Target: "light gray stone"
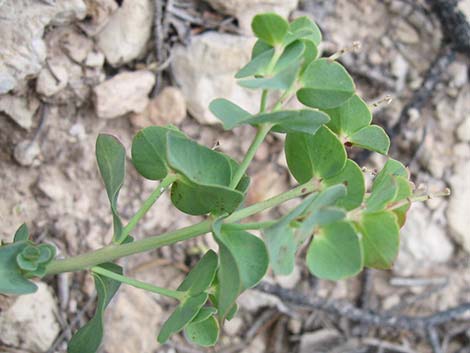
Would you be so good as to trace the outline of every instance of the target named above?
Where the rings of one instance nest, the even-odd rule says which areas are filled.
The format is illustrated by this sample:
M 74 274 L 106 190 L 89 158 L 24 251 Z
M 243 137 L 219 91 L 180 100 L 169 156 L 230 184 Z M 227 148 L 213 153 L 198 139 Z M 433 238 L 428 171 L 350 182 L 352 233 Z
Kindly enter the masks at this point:
M 0 66 L 0 94 L 4 94 L 17 87 L 22 80 L 36 76 L 42 68 L 47 55 L 45 43 L 42 39 L 45 27 L 50 24 L 61 25 L 83 18 L 86 14 L 86 4 L 81 0 L 56 0 L 52 6 L 41 1 L 33 0 L 6 0 L 1 3 L 0 12 L 0 56 L 3 62 Z
M 41 353 L 47 351 L 60 331 L 60 327 L 56 319 L 58 312 L 57 303 L 52 294 L 52 290 L 44 283 L 37 283 L 39 289 L 33 294 L 18 297 L 14 304 L 5 311 L 0 313 L 0 324 L 1 340 L 4 344 L 15 347 L 24 351 Z
M 470 161 L 468 160 L 462 160 L 460 164 L 456 165 L 454 172 L 449 179 L 452 194 L 451 194 L 447 211 L 448 220 L 451 233 L 458 243 L 460 243 L 465 250 L 470 253 L 470 189 Z
M 404 276 L 408 276 L 423 270 L 428 269 L 437 264 L 444 263 L 450 259 L 454 251 L 454 247 L 448 236 L 445 228 L 437 222 L 429 210 L 421 202 L 413 204 L 408 213 L 405 225 L 401 231 L 401 241 L 399 254 L 393 269 L 395 273 Z
M 36 81 L 36 91 L 40 94 L 49 97 L 57 93 L 66 87 L 68 82 L 68 72 L 66 67 L 62 65 L 60 61 L 50 60 L 47 67 L 43 68 L 40 72 Z
M 246 109 L 255 112 L 258 108 L 260 95 L 258 91 L 248 90 L 237 85 L 234 74 L 250 60 L 251 49 L 255 40 L 251 38 L 213 32 L 208 32 L 192 38 L 192 42 L 188 47 L 176 46 L 173 52 L 173 70 L 176 79 L 185 97 L 190 114 L 202 124 L 215 124 L 219 122 L 207 107 L 214 98 L 223 97 L 232 101 Z
M 337 331 L 329 329 L 323 329 L 315 332 L 303 334 L 301 338 L 299 353 L 325 353 L 329 352 L 344 340 Z
M 146 44 L 150 37 L 153 19 L 153 1 L 149 0 L 125 0 L 115 13 L 112 16 L 109 21 L 100 33 L 96 36 L 98 48 L 103 52 L 107 61 L 115 67 L 135 59 L 141 55 L 146 47 Z
M 251 34 L 251 19 L 257 14 L 265 12 L 274 12 L 286 18 L 287 18 L 290 12 L 297 8 L 298 0 L 208 0 L 209 4 L 220 12 L 236 17 L 238 19 L 240 27 L 243 33 L 247 34 Z
M 95 102 L 95 107 L 98 117 L 108 119 L 118 117 L 131 112 L 139 113 L 145 109 L 149 101 L 148 95 L 155 83 L 155 78 L 154 74 L 148 71 L 135 71 L 131 72 L 123 72 L 100 84 L 94 88 Z
M 81 21 L 78 25 L 84 32 L 90 36 L 94 36 L 100 32 L 106 25 L 109 21 L 113 13 L 118 9 L 118 5 L 117 1 L 113 0 L 87 0 L 88 7 L 87 10 L 87 18 L 85 21 Z
M 35 113 L 39 106 L 39 102 L 37 99 L 33 98 L 28 99 L 24 97 L 13 95 L 7 94 L 9 95 L 0 96 L 0 112 L 3 112 L 16 122 L 17 124 L 25 129 L 29 129 L 32 127 L 33 119 Z

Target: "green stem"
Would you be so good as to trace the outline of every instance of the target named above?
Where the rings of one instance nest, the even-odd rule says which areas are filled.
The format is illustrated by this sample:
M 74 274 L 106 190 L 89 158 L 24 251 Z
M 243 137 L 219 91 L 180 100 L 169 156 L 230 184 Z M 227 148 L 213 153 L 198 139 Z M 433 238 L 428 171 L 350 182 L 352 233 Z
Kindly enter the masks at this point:
M 266 89 L 262 91 L 261 99 L 260 108 L 259 112 L 261 113 L 265 112 L 267 103 L 268 89 L 267 91 Z
M 158 294 L 176 299 L 180 301 L 184 299 L 185 295 L 185 292 L 171 290 L 164 288 L 158 287 L 151 284 L 130 278 L 116 273 L 105 269 L 101 267 L 93 267 L 92 270 L 93 272 L 112 279 L 131 286 Z
M 151 237 L 124 244 L 117 245 L 113 244 L 91 252 L 66 259 L 53 261 L 47 266 L 46 275 L 51 275 L 60 273 L 77 271 L 89 268 L 105 262 L 113 261 L 119 258 L 155 249 L 167 245 L 193 238 L 203 234 L 207 233 L 211 230 L 212 220 L 205 220 L 197 224 Z M 225 220 L 226 223 L 234 223 L 255 214 L 278 205 L 291 199 L 314 192 L 318 189 L 318 185 L 312 182 L 308 182 L 286 192 L 261 202 L 236 211 Z
M 261 124 L 258 129 L 256 135 L 245 156 L 242 162 L 236 172 L 230 184 L 229 188 L 235 188 L 238 184 L 246 171 L 254 156 L 257 150 L 262 143 L 266 136 L 269 132 L 272 127 L 272 124 Z
M 236 224 L 237 229 L 250 230 L 255 230 L 268 228 L 273 225 L 278 221 L 275 220 L 271 220 L 273 221 L 254 222 L 248 223 L 244 223 Z
M 137 224 L 144 216 L 167 188 L 176 180 L 176 176 L 172 174 L 168 174 L 161 182 L 145 201 L 141 207 L 128 223 L 123 230 L 122 239 L 126 239 L 127 236 L 133 231 Z

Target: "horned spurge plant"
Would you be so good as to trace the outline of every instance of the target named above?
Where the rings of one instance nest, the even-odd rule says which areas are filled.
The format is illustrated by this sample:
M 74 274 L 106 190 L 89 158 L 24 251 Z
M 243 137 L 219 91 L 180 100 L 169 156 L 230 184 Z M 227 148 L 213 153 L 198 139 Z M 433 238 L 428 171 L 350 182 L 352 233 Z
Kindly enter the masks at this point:
M 318 48 L 322 36 L 316 24 L 306 17 L 298 18 L 290 24 L 276 14 L 269 13 L 255 16 L 251 25 L 258 40 L 253 48 L 251 61 L 235 75 L 242 87 L 262 90 L 259 113 L 253 114 L 225 99 L 215 99 L 209 107 L 227 130 L 249 124 L 258 131 L 243 160 L 239 163 L 227 155 L 197 143 L 173 126 L 149 127 L 138 132 L 132 142 L 132 162 L 139 174 L 148 179 L 161 181 L 135 214 L 125 226 L 118 211 L 118 196 L 125 177 L 125 149 L 115 137 L 103 134 L 98 137 L 96 145 L 97 162 L 109 198 L 114 230 L 113 243 L 92 252 L 65 259 L 55 259 L 55 248 L 47 244 L 35 244 L 31 241 L 25 224 L 18 229 L 11 244 L 3 244 L 0 248 L 0 294 L 27 294 L 36 291 L 36 285 L 30 279 L 71 271 L 90 270 L 94 277 L 98 298 L 95 314 L 90 321 L 76 332 L 69 343 L 69 353 L 90 353 L 99 350 L 104 330 L 104 311 L 122 283 L 175 299 L 179 303 L 157 333 L 158 342 L 165 343 L 173 334 L 183 331 L 189 341 L 202 346 L 213 346 L 217 341 L 221 325 L 234 316 L 237 310 L 236 300 L 242 292 L 256 285 L 265 275 L 270 265 L 275 274 L 287 275 L 293 271 L 296 255 L 300 247 L 306 247 L 306 264 L 311 273 L 319 278 L 338 280 L 357 275 L 364 267 L 386 269 L 391 267 L 399 249 L 399 229 L 403 225 L 411 202 L 428 198 L 413 189 L 408 170 L 398 161 L 389 158 L 375 178 L 370 190 L 366 190 L 363 170 L 347 156 L 349 148 L 355 146 L 387 155 L 390 140 L 381 127 L 371 124 L 372 118 L 369 106 L 356 94 L 353 81 L 343 66 L 334 60 L 338 57 L 320 58 Z M 218 252 L 208 250 L 178 287 L 169 289 L 126 277 L 122 267 L 113 262 L 120 258 L 200 236 L 210 232 L 218 245 Z M 290 190 L 261 202 L 246 206 L 244 202 L 250 180 L 246 172 L 259 146 L 270 132 L 285 133 L 285 153 L 289 170 L 300 185 Z M 138 222 L 165 191 L 169 191 L 173 205 L 182 212 L 192 215 L 207 215 L 205 220 L 191 226 L 135 241 L 131 235 Z M 280 219 L 248 224 L 246 218 L 295 198 L 302 199 L 298 205 Z M 284 106 L 294 96 L 306 107 L 298 110 L 286 110 Z M 262 230 L 262 239 L 250 233 L 255 229 Z

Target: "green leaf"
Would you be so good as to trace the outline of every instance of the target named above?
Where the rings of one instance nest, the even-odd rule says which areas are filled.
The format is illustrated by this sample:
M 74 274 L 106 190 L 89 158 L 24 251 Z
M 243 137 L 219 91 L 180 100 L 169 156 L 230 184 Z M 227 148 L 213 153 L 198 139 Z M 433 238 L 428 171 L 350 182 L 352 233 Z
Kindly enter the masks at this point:
M 388 152 L 390 145 L 390 140 L 383 128 L 376 125 L 371 125 L 363 128 L 351 135 L 348 140 L 352 145 L 356 146 L 377 152 L 386 155 Z
M 344 168 L 346 161 L 346 152 L 343 145 L 334 133 L 331 132 L 327 127 L 323 126 L 313 135 L 302 133 L 288 133 L 285 144 L 285 149 L 286 157 L 289 169 L 299 183 L 304 183 L 315 177 L 323 179 L 332 177 L 338 174 Z
M 222 218 L 213 223 L 213 232 L 214 238 L 219 246 L 219 257 L 220 263 L 217 278 L 216 294 L 214 300 L 218 310 L 219 320 L 221 323 L 232 310 L 238 295 L 244 290 L 252 287 L 258 283 L 264 276 L 268 268 L 269 260 L 267 250 L 263 241 L 250 233 L 228 226 L 222 225 Z
M 124 182 L 125 170 L 125 150 L 121 143 L 113 136 L 104 134 L 100 134 L 97 139 L 96 144 L 96 156 L 100 172 L 105 185 L 110 204 L 113 217 L 114 233 L 113 239 L 118 242 L 122 242 L 121 235 L 123 227 L 117 209 L 117 201 L 119 192 Z
M 292 223 L 304 213 L 315 198 L 316 198 L 317 194 L 311 194 L 296 207 L 287 214 L 281 218 L 273 225 L 263 230 L 263 235 L 266 241 L 271 266 L 274 272 L 279 275 L 289 275 L 294 270 L 295 262 L 295 256 L 298 245 L 294 238 L 294 230 L 291 223 Z
M 239 80 L 238 84 L 243 87 L 253 89 L 281 90 L 287 90 L 292 84 L 296 78 L 299 70 L 299 64 L 298 62 L 288 67 L 283 70 L 276 73 L 270 77 L 249 79 Z
M 17 264 L 16 258 L 30 243 L 26 241 L 19 241 L 12 244 L 0 246 L 0 294 L 9 294 L 18 295 L 34 293 L 37 289 L 37 287 L 34 283 L 27 280 L 23 275 Z
M 13 242 L 17 242 L 24 241 L 29 239 L 29 231 L 27 226 L 24 222 L 17 230 L 15 233 Z
M 357 208 L 361 205 L 365 194 L 365 181 L 363 173 L 359 166 L 352 160 L 348 159 L 344 168 L 340 173 L 330 178 L 323 180 L 324 184 L 329 186 L 337 184 L 342 184 L 346 186 L 347 192 L 346 196 L 338 201 L 337 206 L 350 210 Z
M 167 176 L 169 169 L 166 156 L 166 150 L 167 134 L 170 133 L 180 136 L 185 136 L 178 130 L 171 126 L 164 127 L 152 126 L 140 130 L 133 138 L 131 154 L 132 156 L 132 161 L 139 174 L 150 180 L 160 180 Z
M 337 108 L 331 109 L 325 109 L 325 112 L 329 115 L 331 119 L 328 125 L 329 128 L 341 137 L 347 137 L 353 134 L 357 131 L 370 124 L 372 120 L 372 114 L 367 104 L 357 95 L 353 95 L 353 96 Z
M 288 30 L 289 25 L 287 21 L 282 17 L 274 13 L 266 13 L 257 15 L 253 18 L 251 26 L 253 31 L 256 36 L 271 46 L 275 46 L 282 43 L 286 34 Z
M 98 297 L 97 306 L 93 318 L 76 332 L 73 336 L 68 345 L 68 353 L 92 353 L 97 352 L 101 344 L 104 332 L 104 312 L 109 303 L 119 288 L 121 283 L 104 276 L 95 273 L 93 274 Z M 122 275 L 122 268 L 116 264 L 110 263 L 105 263 L 98 266 Z
M 213 316 L 209 316 L 209 317 L 203 320 L 196 321 L 197 317 L 185 329 L 185 335 L 188 340 L 189 341 L 200 346 L 209 347 L 215 345 L 218 339 L 220 330 L 219 325 L 217 321 Z
M 207 290 L 213 281 L 217 270 L 218 264 L 218 259 L 217 255 L 213 250 L 209 250 L 201 259 L 198 263 L 188 274 L 185 279 L 178 288 L 179 291 L 187 291 L 192 296 L 196 295 Z
M 329 187 L 319 193 L 305 211 L 302 217 L 303 219 L 301 224 L 295 232 L 294 240 L 299 247 L 314 231 L 318 227 L 326 225 L 344 219 L 346 214 L 345 214 L 344 210 L 331 206 L 335 205 L 338 201 L 346 196 L 346 187 L 341 184 L 337 184 Z
M 275 49 L 268 46 L 267 50 L 262 51 L 262 52 L 254 56 L 251 61 L 242 68 L 235 74 L 235 78 L 239 79 L 251 76 L 258 75 L 264 75 L 267 73 L 266 71 L 274 55 Z
M 320 59 L 312 62 L 305 70 L 301 79 L 303 86 L 297 93 L 297 97 L 301 103 L 311 107 L 322 109 L 329 109 L 337 107 L 341 105 L 349 99 L 354 93 L 355 87 L 352 79 L 343 66 L 336 62 L 325 59 Z
M 387 177 L 388 175 L 404 177 L 405 179 L 409 179 L 410 175 L 409 170 L 400 162 L 396 160 L 389 158 L 382 169 L 379 173 L 374 180 L 374 185 L 378 185 L 382 183 Z
M 300 60 L 303 55 L 305 50 L 305 46 L 303 42 L 298 40 L 289 44 L 284 50 L 274 67 L 273 73 L 277 73 L 282 71 L 292 65 L 296 65 Z
M 237 303 L 235 302 L 231 309 L 229 311 L 226 317 L 226 320 L 229 321 L 235 316 L 238 311 L 239 307 Z
M 373 184 L 371 194 L 366 201 L 366 212 L 376 212 L 385 209 L 386 206 L 395 199 L 398 192 L 398 185 L 395 177 L 391 174 L 387 174 L 378 180 L 376 179 Z
M 356 275 L 363 269 L 363 250 L 360 240 L 353 227 L 348 222 L 338 222 L 326 226 L 322 228 L 320 233 L 315 235 L 308 249 L 306 261 L 309 269 L 312 274 L 322 279 L 339 280 Z
M 197 315 L 203 306 L 206 302 L 208 298 L 208 293 L 201 293 L 199 294 L 188 298 L 179 305 L 165 322 L 162 327 L 159 334 L 157 339 L 159 343 L 163 344 L 166 343 L 170 336 L 183 330 L 185 326 L 193 320 Z
M 202 185 L 184 181 L 185 180 L 178 180 L 172 184 L 171 193 L 171 199 L 174 206 L 183 212 L 192 215 L 201 215 L 209 213 L 220 214 L 231 213 L 238 208 L 244 198 L 244 193 L 222 186 L 206 185 Z
M 362 242 L 364 250 L 364 265 L 368 267 L 379 269 L 390 269 L 399 251 L 399 228 L 395 214 L 391 212 L 385 211 L 376 213 L 365 213 L 358 225 L 358 227 L 362 235 Z
M 264 243 L 261 239 L 248 232 L 235 228 L 237 227 L 222 226 L 221 232 L 216 237 L 218 244 L 223 243 L 232 254 L 236 262 L 240 274 L 240 278 L 243 290 L 254 287 L 265 275 L 269 264 L 268 252 Z
M 303 132 L 311 134 L 315 134 L 322 125 L 329 121 L 329 117 L 322 112 L 316 110 L 306 109 L 300 110 L 289 110 L 266 113 L 259 114 L 245 120 L 244 123 L 254 125 L 265 123 L 269 123 L 274 124 L 274 131 L 287 133 L 290 132 Z
M 197 323 L 205 320 L 214 314 L 217 313 L 217 309 L 213 307 L 203 307 L 198 313 L 195 318 L 190 322 L 193 323 Z
M 267 51 L 268 51 L 274 48 L 273 47 L 262 40 L 260 39 L 258 39 L 252 49 L 251 58 L 252 60 L 256 57 Z
M 211 212 L 219 214 L 233 212 L 244 199 L 244 194 L 239 191 L 228 188 L 232 177 L 232 164 L 227 157 L 220 153 L 198 144 L 188 139 L 169 134 L 167 137 L 167 156 L 170 167 L 182 175 L 173 184 L 171 190 L 171 198 L 174 205 L 180 210 L 186 213 L 194 215 L 201 215 Z
M 298 39 L 307 39 L 313 42 L 317 46 L 319 45 L 322 39 L 322 35 L 320 30 L 316 24 L 312 20 L 306 16 L 303 16 L 296 19 L 290 23 L 287 34 L 285 40 L 286 45 Z
M 230 130 L 242 124 L 247 119 L 252 115 L 237 105 L 223 98 L 219 98 L 212 101 L 209 106 L 210 111 L 222 122 L 225 130 Z

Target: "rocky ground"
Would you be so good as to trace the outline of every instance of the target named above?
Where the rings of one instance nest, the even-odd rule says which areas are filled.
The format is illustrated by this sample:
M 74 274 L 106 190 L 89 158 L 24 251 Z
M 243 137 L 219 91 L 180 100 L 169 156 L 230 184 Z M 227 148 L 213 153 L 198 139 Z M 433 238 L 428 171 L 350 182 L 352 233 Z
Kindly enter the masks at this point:
M 112 224 L 108 203 L 95 163 L 94 145 L 98 132 L 114 133 L 128 149 L 133 135 L 140 127 L 172 123 L 207 146 L 216 146 L 238 159 L 246 150 L 254 133 L 251 127 L 224 133 L 206 106 L 216 97 L 226 97 L 255 112 L 260 96 L 237 86 L 233 74 L 248 61 L 253 40 L 248 26 L 254 13 L 271 10 L 290 17 L 308 14 L 318 23 L 324 34 L 323 52 L 327 55 L 361 41 L 361 51 L 343 56 L 341 60 L 355 78 L 361 96 L 371 104 L 391 95 L 392 102 L 375 108 L 375 122 L 394 132 L 392 156 L 408 163 L 415 182 L 432 193 L 450 186 L 453 195 L 414 205 L 402 232 L 401 253 L 392 271 L 369 271 L 359 278 L 335 283 L 311 278 L 300 260 L 293 275 L 269 279 L 283 288 L 332 300 L 346 300 L 363 308 L 396 315 L 428 315 L 470 301 L 470 125 L 469 56 L 453 52 L 424 103 L 406 110 L 407 121 L 397 125 L 405 107 L 416 98 L 413 93 L 425 84 L 428 70 L 440 52 L 445 35 L 435 14 L 420 1 L 392 0 L 279 1 L 219 0 L 196 1 L 186 0 L 0 0 L 0 240 L 11 240 L 14 231 L 23 221 L 29 225 L 34 239 L 55 243 L 61 256 L 75 255 L 105 245 L 111 238 Z M 253 290 L 240 298 L 241 313 L 226 325 L 220 344 L 211 352 L 431 352 L 429 340 L 409 332 L 355 325 L 349 319 L 284 303 L 275 296 Z M 17 299 L 0 297 L 0 352 L 65 352 L 70 334 L 92 314 L 95 297 L 92 278 L 83 272 L 44 279 L 36 294 Z M 155 332 L 175 303 L 164 298 L 124 286 L 108 311 L 104 353 L 200 352 L 178 336 L 164 348 L 156 343 Z M 164 286 L 175 287 L 204 250 L 215 245 L 209 236 L 124 260 L 128 274 Z M 259 151 L 250 172 L 253 186 L 248 202 L 255 202 L 284 191 L 294 182 L 289 178 L 279 136 L 271 136 Z M 179 214 L 164 195 L 134 233 L 138 239 L 190 224 L 199 219 Z M 120 195 L 120 211 L 124 218 L 130 218 L 155 185 L 142 179 L 128 162 L 126 181 Z M 468 316 L 450 327 L 444 326 L 437 332 L 443 352 L 470 352 L 470 324 Z M 383 156 L 358 154 L 356 160 L 371 170 L 383 164 Z M 458 8 L 470 19 L 470 1 L 461 1 Z

